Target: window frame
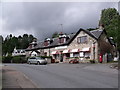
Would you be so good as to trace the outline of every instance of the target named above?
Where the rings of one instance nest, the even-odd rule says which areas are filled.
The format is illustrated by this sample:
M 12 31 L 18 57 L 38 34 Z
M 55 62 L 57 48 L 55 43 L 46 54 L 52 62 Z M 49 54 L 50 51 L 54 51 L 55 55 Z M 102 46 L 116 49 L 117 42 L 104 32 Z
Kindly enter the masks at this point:
M 78 44 L 85 43 L 89 42 L 88 41 L 87 36 L 85 36 L 81 36 L 77 38 L 77 42 Z M 82 39 L 83 37 L 84 39 L 84 43 L 82 40 Z M 84 37 L 85 37 L 87 38 L 85 39 Z

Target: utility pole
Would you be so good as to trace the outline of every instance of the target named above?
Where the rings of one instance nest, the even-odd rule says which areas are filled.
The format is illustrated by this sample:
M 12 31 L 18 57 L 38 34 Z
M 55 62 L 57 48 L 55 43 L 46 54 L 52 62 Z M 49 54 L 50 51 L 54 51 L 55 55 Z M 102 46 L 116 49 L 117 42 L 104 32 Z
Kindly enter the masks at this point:
M 59 24 L 61 25 L 62 33 L 63 31 L 63 24 Z

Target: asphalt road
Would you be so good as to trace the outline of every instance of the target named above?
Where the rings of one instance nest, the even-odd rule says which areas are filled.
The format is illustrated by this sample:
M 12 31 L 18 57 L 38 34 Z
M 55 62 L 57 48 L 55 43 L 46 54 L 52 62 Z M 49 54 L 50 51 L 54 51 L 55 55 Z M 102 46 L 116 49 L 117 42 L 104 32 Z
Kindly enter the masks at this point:
M 19 64 L 7 64 L 7 66 L 10 66 L 23 73 L 30 79 L 31 79 L 31 81 L 35 83 L 38 88 L 118 88 L 118 70 L 109 68 L 109 65 L 105 64 L 53 64 L 41 65 L 37 65 Z

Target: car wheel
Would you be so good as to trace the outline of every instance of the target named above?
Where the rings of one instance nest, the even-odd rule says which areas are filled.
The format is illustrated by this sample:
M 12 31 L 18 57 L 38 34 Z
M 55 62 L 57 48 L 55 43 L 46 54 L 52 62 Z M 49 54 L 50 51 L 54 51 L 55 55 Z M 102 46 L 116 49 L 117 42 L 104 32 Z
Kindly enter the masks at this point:
M 40 62 L 37 62 L 37 65 L 40 65 Z
M 29 64 L 31 64 L 30 60 L 28 63 Z
M 45 66 L 47 63 L 44 63 Z

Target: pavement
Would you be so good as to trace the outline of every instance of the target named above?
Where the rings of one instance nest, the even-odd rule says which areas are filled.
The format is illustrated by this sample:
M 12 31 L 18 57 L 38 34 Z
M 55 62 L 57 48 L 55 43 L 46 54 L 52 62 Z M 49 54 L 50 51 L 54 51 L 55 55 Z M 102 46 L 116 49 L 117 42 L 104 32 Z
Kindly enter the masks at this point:
M 2 67 L 3 77 L 3 88 L 117 88 L 118 86 L 118 71 L 119 70 L 110 68 L 110 65 L 112 64 L 70 64 L 59 63 L 55 64 L 39 65 L 18 64 L 4 64 L 3 69 Z
M 37 87 L 32 81 L 31 82 L 27 76 L 26 77 L 24 73 L 23 75 L 23 73 L 16 70 L 14 70 L 16 69 L 12 67 L 12 68 L 9 66 L 3 66 L 2 69 L 2 86 L 3 90 L 5 88 L 37 88 Z

